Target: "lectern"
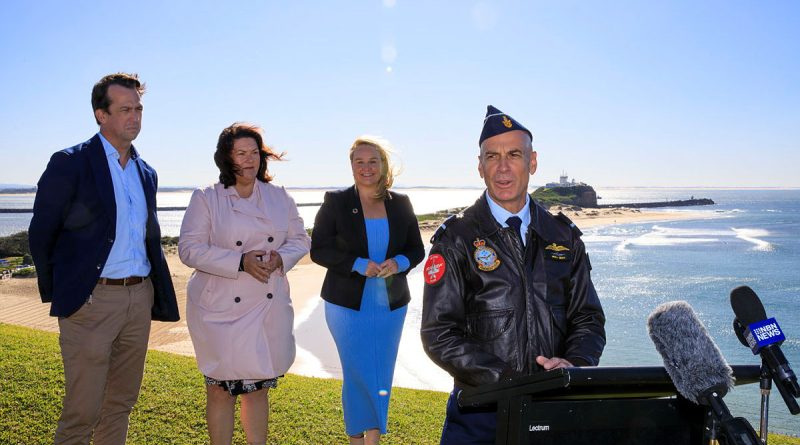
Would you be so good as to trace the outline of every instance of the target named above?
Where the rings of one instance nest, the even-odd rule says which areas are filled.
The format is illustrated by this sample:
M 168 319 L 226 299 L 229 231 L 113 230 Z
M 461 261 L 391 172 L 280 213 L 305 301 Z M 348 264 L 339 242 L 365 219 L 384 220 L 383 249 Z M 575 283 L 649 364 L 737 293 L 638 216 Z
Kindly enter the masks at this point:
M 595 367 L 558 369 L 485 386 L 466 389 L 461 392 L 458 402 L 463 406 L 497 404 L 497 429 L 496 444 L 576 445 L 585 444 L 600 445 L 604 444 L 691 445 L 708 443 L 711 418 L 706 407 L 697 405 L 680 396 L 664 367 Z M 760 366 L 733 365 L 736 385 L 759 382 Z

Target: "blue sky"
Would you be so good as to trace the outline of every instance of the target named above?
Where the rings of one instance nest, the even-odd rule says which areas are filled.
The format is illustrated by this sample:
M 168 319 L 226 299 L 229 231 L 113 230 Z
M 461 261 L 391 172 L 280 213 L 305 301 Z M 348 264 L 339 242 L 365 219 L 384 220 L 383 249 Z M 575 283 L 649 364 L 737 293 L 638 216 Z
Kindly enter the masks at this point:
M 476 167 L 477 141 L 486 105 L 491 103 L 532 129 L 540 162 L 534 185 L 554 180 L 563 171 L 595 186 L 742 186 L 799 187 L 800 179 L 800 3 L 789 0 L 763 1 L 442 1 L 264 2 L 140 1 L 123 10 L 118 2 L 4 1 L 0 27 L 0 183 L 35 184 L 52 152 L 88 139 L 96 130 L 89 99 L 91 87 L 102 75 L 117 71 L 138 72 L 148 86 L 142 132 L 134 145 L 159 173 L 161 185 L 199 185 L 214 182 L 218 173 L 211 158 L 220 130 L 234 121 L 252 121 L 265 127 L 267 142 L 288 153 L 289 161 L 270 166 L 278 183 L 289 186 L 340 186 L 352 183 L 346 151 L 354 138 L 364 133 L 381 135 L 393 143 L 403 169 L 396 185 L 480 186 Z

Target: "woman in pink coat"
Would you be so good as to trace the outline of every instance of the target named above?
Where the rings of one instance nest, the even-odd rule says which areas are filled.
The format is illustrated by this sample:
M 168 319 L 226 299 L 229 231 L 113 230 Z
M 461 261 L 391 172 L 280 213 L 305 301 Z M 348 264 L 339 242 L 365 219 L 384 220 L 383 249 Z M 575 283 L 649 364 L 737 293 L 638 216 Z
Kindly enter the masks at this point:
M 277 379 L 287 371 L 295 358 L 295 343 L 293 335 L 293 312 L 286 273 L 309 251 L 310 241 L 294 201 L 283 188 L 273 185 L 267 167 L 268 160 L 282 157 L 264 144 L 261 129 L 251 125 L 235 123 L 221 132 L 214 157 L 220 172 L 220 183 L 194 191 L 180 230 L 179 255 L 184 264 L 195 269 L 187 285 L 187 322 L 200 370 L 205 377 L 207 392 L 207 422 L 212 445 L 230 443 L 233 434 L 236 397 L 241 395 L 241 422 L 249 444 L 266 444 L 269 404 L 268 389 L 277 387 Z

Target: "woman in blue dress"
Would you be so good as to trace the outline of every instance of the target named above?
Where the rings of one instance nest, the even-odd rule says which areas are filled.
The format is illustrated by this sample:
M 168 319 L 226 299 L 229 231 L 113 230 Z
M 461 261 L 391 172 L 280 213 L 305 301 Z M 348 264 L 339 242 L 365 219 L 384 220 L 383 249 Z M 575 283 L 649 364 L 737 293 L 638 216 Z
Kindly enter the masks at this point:
M 424 258 L 424 248 L 415 214 L 407 196 L 390 191 L 394 177 L 385 142 L 376 138 L 360 137 L 351 146 L 349 155 L 355 185 L 346 189 L 327 193 L 316 217 L 312 236 L 311 259 L 328 269 L 320 293 L 325 302 L 326 321 L 337 346 L 343 372 L 342 398 L 345 428 L 351 444 L 378 444 L 381 435 L 387 433 L 387 419 L 392 380 L 403 324 L 410 295 L 405 275 Z

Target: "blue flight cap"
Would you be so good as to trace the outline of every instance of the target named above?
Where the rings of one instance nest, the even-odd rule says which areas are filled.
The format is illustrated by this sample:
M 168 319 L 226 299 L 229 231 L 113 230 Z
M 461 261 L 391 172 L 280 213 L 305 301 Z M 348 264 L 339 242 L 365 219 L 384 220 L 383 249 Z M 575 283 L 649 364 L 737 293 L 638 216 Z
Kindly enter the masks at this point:
M 533 141 L 533 136 L 531 132 L 517 121 L 493 106 L 488 104 L 487 111 L 479 141 L 479 147 L 483 142 L 483 141 L 489 138 L 509 131 L 518 130 L 526 132 Z

